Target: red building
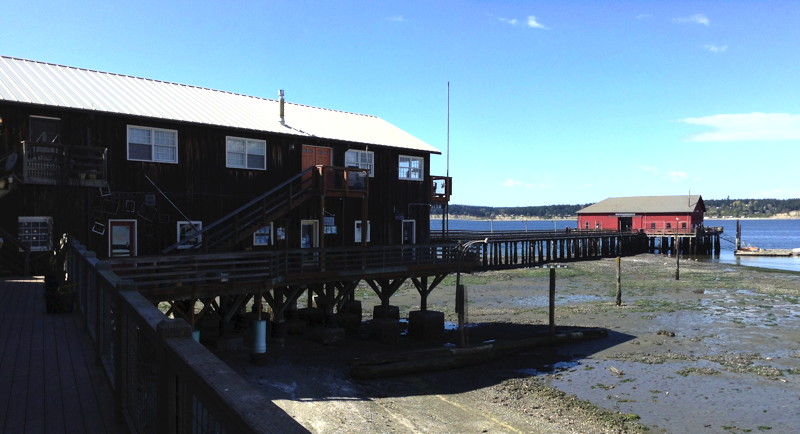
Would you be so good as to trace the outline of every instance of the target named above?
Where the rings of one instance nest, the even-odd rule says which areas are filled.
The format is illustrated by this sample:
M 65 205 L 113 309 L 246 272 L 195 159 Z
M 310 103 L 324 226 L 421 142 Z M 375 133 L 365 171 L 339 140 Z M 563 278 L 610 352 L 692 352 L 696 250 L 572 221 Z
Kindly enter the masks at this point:
M 577 211 L 579 229 L 632 230 L 641 230 L 649 235 L 666 234 L 690 234 L 703 224 L 705 208 L 701 195 L 679 195 L 677 196 L 648 196 L 609 198 Z

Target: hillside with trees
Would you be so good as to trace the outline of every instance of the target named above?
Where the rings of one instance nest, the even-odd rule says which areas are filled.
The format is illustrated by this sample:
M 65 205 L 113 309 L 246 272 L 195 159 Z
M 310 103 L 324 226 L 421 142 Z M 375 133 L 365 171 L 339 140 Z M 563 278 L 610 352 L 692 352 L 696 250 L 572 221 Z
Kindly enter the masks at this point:
M 800 198 L 796 199 L 704 199 L 707 210 L 706 218 L 754 218 L 787 217 L 800 218 Z M 501 219 L 567 219 L 576 218 L 577 211 L 591 204 L 533 206 L 517 207 L 494 207 L 451 204 L 449 208 L 450 218 Z M 439 214 L 442 210 L 433 208 L 432 213 Z

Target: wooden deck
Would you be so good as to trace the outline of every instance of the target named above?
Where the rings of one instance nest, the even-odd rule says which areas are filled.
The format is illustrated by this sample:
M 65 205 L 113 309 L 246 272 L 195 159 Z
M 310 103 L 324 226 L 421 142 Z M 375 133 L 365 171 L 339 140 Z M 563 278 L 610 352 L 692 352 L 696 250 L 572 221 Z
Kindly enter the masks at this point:
M 78 314 L 45 314 L 43 281 L 31 278 L 0 280 L 0 433 L 47 433 L 51 432 L 102 433 L 127 432 L 123 425 L 114 423 L 114 407 L 110 389 L 100 368 L 95 366 L 93 346 L 83 327 Z

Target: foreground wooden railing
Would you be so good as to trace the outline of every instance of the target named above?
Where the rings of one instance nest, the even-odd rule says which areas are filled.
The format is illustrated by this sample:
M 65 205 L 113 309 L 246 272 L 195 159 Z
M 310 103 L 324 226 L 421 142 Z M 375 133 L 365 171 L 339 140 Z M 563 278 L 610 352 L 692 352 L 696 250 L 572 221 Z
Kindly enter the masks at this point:
M 68 279 L 76 283 L 78 307 L 95 346 L 96 361 L 104 370 L 114 395 L 116 415 L 132 433 L 186 433 L 193 432 L 266 433 L 307 432 L 303 427 L 191 337 L 191 327 L 183 320 L 169 320 L 148 300 L 125 283 L 111 268 L 108 262 L 99 260 L 76 241 L 71 241 L 67 253 Z

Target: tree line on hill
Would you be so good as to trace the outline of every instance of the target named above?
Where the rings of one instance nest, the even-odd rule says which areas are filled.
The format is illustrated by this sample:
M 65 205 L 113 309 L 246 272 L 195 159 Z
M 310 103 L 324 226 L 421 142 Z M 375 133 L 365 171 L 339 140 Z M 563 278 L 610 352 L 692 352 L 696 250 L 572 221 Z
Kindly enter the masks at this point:
M 778 215 L 785 215 L 800 217 L 800 198 L 796 199 L 703 199 L 707 209 L 706 218 L 720 218 L 724 217 L 741 218 L 772 217 Z M 553 219 L 566 218 L 575 218 L 578 210 L 592 204 L 530 206 L 518 207 L 496 207 L 450 204 L 448 213 L 453 216 L 482 219 L 507 218 Z M 437 214 L 441 213 L 441 209 L 433 208 L 432 213 Z

